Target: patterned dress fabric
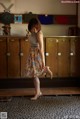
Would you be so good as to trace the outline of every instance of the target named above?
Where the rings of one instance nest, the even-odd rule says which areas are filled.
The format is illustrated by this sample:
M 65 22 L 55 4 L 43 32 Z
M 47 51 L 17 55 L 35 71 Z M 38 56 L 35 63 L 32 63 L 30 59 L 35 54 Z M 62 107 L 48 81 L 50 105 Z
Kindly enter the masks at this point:
M 24 76 L 25 74 L 25 77 L 33 77 L 42 76 L 40 75 L 45 74 L 45 69 L 46 68 L 42 69 L 42 58 L 41 57 L 39 45 L 36 39 L 36 34 L 31 34 L 34 35 L 29 38 L 31 38 L 30 43 L 31 45 L 28 58 L 26 62 L 25 72 Z M 33 41 L 34 39 L 34 43 Z

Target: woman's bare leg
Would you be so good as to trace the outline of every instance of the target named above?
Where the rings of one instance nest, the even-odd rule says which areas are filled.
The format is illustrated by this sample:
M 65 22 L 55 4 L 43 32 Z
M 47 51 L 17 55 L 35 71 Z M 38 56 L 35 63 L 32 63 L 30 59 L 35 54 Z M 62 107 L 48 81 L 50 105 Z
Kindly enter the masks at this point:
M 46 71 L 50 74 L 51 80 L 53 78 L 53 74 L 49 67 L 47 65 L 46 67 Z
M 41 97 L 42 93 L 40 89 L 40 81 L 38 77 L 35 77 L 34 80 L 35 92 L 35 96 L 30 99 L 32 100 L 36 100 L 40 95 Z

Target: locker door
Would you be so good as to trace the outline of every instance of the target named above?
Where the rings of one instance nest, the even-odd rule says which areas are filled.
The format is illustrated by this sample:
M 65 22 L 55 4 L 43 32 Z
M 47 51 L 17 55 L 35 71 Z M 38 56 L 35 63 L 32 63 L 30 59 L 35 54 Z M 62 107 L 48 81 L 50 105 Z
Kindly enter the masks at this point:
M 58 47 L 58 76 L 61 77 L 69 77 L 70 73 L 70 58 L 69 54 L 70 50 L 70 43 L 68 38 L 62 37 L 63 38 L 59 38 Z
M 6 48 L 7 50 L 6 43 L 6 38 L 0 38 L 0 78 L 6 78 L 7 76 L 7 66 L 6 53 Z
M 45 47 L 46 42 L 46 38 L 44 36 L 43 40 L 44 48 L 44 54 L 45 56 L 46 45 Z M 38 77 L 42 78 L 45 78 L 45 74 L 44 74 Z M 45 57 L 44 56 L 44 58 L 45 58 Z
M 21 65 L 21 77 L 24 77 L 24 72 L 26 64 L 26 62 L 29 52 L 29 47 L 30 47 L 28 39 L 21 39 L 20 41 L 21 49 L 20 47 L 20 51 Z
M 79 77 L 80 77 L 80 37 L 76 37 L 75 48 L 75 52 L 76 56 L 75 54 L 76 60 L 76 76 Z
M 76 76 L 76 50 L 75 46 L 76 42 L 76 38 L 75 37 L 71 37 L 70 40 L 70 75 L 71 77 Z
M 57 64 L 57 44 L 58 40 L 55 38 L 46 38 L 46 65 L 50 67 L 51 71 L 53 72 L 53 76 L 56 77 L 57 77 L 58 73 Z
M 9 38 L 11 39 L 7 39 L 8 47 L 7 58 L 8 56 L 8 77 L 16 78 L 20 77 L 20 62 L 19 49 L 19 38 Z

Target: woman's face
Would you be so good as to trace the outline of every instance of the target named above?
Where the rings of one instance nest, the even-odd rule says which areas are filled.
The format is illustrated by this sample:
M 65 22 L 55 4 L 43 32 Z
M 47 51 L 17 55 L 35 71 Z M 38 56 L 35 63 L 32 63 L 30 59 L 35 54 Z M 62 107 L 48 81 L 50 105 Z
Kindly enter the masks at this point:
M 32 33 L 37 33 L 39 30 L 38 25 L 34 25 L 36 26 L 32 27 L 31 32 Z

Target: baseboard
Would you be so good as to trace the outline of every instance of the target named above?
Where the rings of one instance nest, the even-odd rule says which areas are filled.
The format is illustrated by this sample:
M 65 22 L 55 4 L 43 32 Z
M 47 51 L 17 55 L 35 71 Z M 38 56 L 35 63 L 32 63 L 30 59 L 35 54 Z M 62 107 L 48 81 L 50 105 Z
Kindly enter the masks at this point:
M 78 87 L 60 87 L 56 88 L 41 88 L 41 91 L 44 97 L 44 95 L 47 96 L 68 96 L 79 95 L 80 97 L 80 88 Z M 31 96 L 35 94 L 35 89 L 33 88 L 17 88 L 13 89 L 0 89 L 0 99 L 2 100 L 6 100 L 6 98 L 7 96 L 8 98 L 7 99 L 9 99 L 9 97 L 15 96 Z
M 65 78 L 61 77 L 59 78 L 52 78 L 54 79 L 46 78 L 40 78 L 41 86 L 42 88 L 46 88 L 61 87 L 80 87 L 80 77 L 66 77 L 68 78 L 64 77 Z M 4 79 L 0 79 L 0 89 L 8 89 L 11 88 L 9 89 L 14 88 L 33 88 L 34 87 L 33 83 L 33 79 L 25 78 L 8 78 Z

